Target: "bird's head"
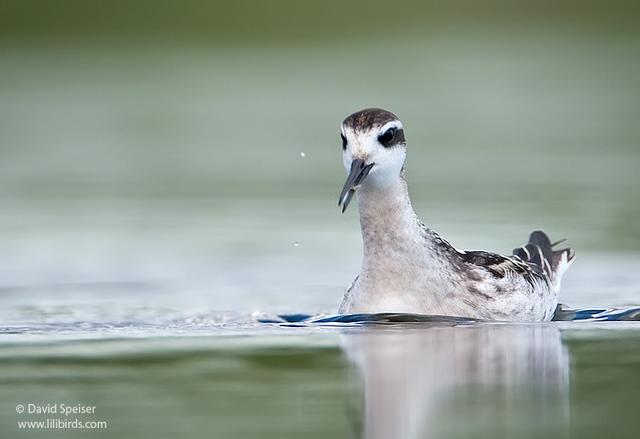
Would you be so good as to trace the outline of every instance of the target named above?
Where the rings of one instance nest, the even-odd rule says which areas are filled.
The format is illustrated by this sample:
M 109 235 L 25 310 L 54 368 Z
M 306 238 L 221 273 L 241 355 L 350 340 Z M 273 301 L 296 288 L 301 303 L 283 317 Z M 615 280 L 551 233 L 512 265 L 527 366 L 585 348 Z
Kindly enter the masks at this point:
M 370 108 L 356 112 L 345 118 L 341 125 L 341 134 L 343 157 L 343 163 L 348 174 L 347 179 L 340 195 L 339 202 L 344 213 L 356 190 L 363 185 L 374 186 L 381 189 L 397 182 L 404 165 L 406 154 L 406 145 L 403 126 L 400 120 L 391 112 L 376 108 Z

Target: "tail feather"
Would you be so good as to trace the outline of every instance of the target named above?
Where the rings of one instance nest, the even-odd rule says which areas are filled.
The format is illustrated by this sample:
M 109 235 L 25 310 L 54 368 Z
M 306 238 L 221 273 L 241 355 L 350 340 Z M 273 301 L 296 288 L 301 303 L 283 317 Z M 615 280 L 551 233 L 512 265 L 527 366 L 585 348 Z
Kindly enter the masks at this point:
M 514 249 L 513 254 L 527 263 L 538 273 L 547 275 L 553 284 L 555 289 L 559 289 L 562 276 L 571 264 L 575 258 L 575 252 L 570 248 L 564 248 L 555 250 L 554 247 L 565 241 L 565 239 L 552 243 L 547 234 L 542 231 L 533 231 L 530 236 L 528 243 L 521 247 Z

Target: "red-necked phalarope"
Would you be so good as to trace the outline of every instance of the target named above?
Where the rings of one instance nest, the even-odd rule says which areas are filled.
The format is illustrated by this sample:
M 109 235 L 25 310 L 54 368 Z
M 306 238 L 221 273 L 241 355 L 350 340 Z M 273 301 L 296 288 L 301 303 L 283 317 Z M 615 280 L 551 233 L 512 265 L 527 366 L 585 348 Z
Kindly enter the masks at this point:
M 343 213 L 357 190 L 363 245 L 363 263 L 361 272 L 347 290 L 339 310 L 340 313 L 375 312 L 404 312 L 512 321 L 543 321 L 551 319 L 556 308 L 562 275 L 574 260 L 576 254 L 569 248 L 556 250 L 546 234 L 540 230 L 531 233 L 528 244 L 514 250 L 513 255 L 505 256 L 483 251 L 466 251 L 458 250 L 421 222 L 414 212 L 409 197 L 404 172 L 406 145 L 402 122 L 392 113 L 381 109 L 366 109 L 348 116 L 341 125 L 343 160 L 348 176 L 339 199 Z

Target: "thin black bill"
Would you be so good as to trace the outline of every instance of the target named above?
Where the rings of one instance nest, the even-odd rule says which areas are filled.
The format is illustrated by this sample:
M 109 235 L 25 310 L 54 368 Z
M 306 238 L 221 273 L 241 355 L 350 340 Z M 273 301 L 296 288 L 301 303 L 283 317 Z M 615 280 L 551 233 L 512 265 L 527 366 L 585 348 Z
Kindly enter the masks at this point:
M 359 184 L 366 178 L 374 164 L 372 163 L 367 165 L 363 160 L 357 159 L 353 159 L 351 166 L 350 171 L 342 190 L 337 204 L 342 206 L 342 212 L 344 213 L 350 202 Z

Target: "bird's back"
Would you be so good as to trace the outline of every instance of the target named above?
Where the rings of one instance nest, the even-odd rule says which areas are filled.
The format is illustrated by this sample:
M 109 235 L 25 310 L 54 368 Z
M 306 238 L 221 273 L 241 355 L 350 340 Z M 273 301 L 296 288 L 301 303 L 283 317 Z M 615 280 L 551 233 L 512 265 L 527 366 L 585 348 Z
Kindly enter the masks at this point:
M 551 319 L 556 309 L 561 277 L 575 257 L 571 249 L 554 250 L 554 246 L 544 232 L 536 231 L 531 234 L 528 243 L 514 250 L 513 255 L 506 256 L 484 251 L 465 251 L 457 250 L 433 231 L 425 228 L 425 240 L 430 243 L 427 248 L 434 246 L 435 252 L 425 251 L 425 262 L 416 266 L 417 259 L 406 267 L 406 272 L 399 276 L 395 274 L 393 285 L 386 284 L 381 288 L 379 275 L 365 272 L 357 279 L 346 293 L 340 312 L 365 312 L 408 311 L 426 314 L 448 315 L 489 320 L 518 321 L 542 321 Z M 393 272 L 398 273 L 398 266 Z

